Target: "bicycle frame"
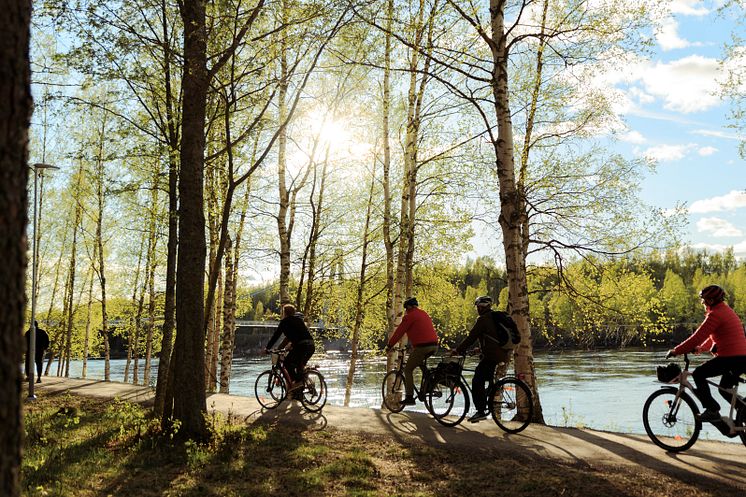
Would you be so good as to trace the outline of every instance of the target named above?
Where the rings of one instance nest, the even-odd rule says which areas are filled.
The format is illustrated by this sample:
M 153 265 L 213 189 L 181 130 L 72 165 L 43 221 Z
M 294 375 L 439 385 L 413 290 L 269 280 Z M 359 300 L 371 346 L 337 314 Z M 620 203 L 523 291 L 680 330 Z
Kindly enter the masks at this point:
M 424 363 L 418 366 L 420 368 L 422 376 L 420 381 L 419 388 L 415 381 L 414 388 L 415 397 L 419 398 L 420 392 L 422 392 L 425 380 L 429 375 L 432 371 L 427 365 L 427 360 L 433 356 L 429 356 L 425 358 Z M 405 348 L 400 347 L 396 349 L 398 353 L 397 364 L 394 370 L 404 374 L 405 358 Z
M 738 402 L 742 407 L 746 409 L 746 400 L 738 395 L 738 384 L 745 381 L 739 376 L 735 386 L 727 389 L 708 379 L 705 381 L 709 384 L 717 388 L 719 391 L 729 393 L 731 397 L 728 416 L 721 416 L 721 422 L 728 426 L 730 434 L 736 434 L 742 432 L 746 432 L 746 426 L 742 427 L 736 427 L 735 422 L 736 406 Z M 694 375 L 689 370 L 690 362 L 686 353 L 684 356 L 685 364 L 685 368 L 678 378 L 679 387 L 676 395 L 677 401 L 687 389 L 691 392 L 693 399 L 699 400 L 696 394 L 696 388 L 688 379 Z M 719 423 L 717 421 L 713 424 Z

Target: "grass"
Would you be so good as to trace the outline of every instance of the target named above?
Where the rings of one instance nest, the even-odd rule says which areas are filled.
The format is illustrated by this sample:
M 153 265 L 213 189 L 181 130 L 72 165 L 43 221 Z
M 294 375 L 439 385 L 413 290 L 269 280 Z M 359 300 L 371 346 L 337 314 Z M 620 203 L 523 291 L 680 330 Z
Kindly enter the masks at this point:
M 23 496 L 121 497 L 126 496 L 350 496 L 534 496 L 650 496 L 654 495 L 701 496 L 733 495 L 733 489 L 696 487 L 655 473 L 614 468 L 590 469 L 545 459 L 503 454 L 498 448 L 470 449 L 438 448 L 406 440 L 332 429 L 312 430 L 290 424 L 244 424 L 214 416 L 208 419 L 213 434 L 210 443 L 174 443 L 168 435 L 160 432 L 145 408 L 132 404 L 41 392 L 38 400 L 25 406 L 25 445 L 22 472 Z

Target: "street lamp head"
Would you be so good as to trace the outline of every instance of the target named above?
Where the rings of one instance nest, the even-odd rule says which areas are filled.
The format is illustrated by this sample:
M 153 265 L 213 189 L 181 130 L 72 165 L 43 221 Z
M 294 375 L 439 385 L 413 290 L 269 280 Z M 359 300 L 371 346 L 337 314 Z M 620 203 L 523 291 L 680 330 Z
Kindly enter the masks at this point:
M 60 167 L 49 164 L 41 163 L 34 163 L 31 167 L 37 171 L 47 169 L 55 170 L 60 169 L 58 168 Z

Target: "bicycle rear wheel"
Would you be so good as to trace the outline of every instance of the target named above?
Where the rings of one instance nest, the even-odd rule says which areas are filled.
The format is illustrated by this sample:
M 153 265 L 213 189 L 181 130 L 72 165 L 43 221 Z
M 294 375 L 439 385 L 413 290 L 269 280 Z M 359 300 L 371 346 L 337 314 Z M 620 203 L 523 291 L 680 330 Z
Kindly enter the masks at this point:
M 303 390 L 301 398 L 301 402 L 305 409 L 311 412 L 319 412 L 325 406 L 327 398 L 327 386 L 323 375 L 318 371 L 314 369 L 306 370 L 304 381 Z
M 286 395 L 286 389 L 285 382 L 281 374 L 274 370 L 266 370 L 259 375 L 255 383 L 255 396 L 262 407 L 269 409 L 273 409 L 285 399 Z
M 690 396 L 683 392 L 679 397 L 677 388 L 668 387 L 659 390 L 650 395 L 643 406 L 643 422 L 646 432 L 651 440 L 660 447 L 671 452 L 679 452 L 690 448 L 696 441 L 700 432 L 702 425 L 699 419 L 697 406 Z
M 504 378 L 497 381 L 492 390 L 489 407 L 494 421 L 505 432 L 514 434 L 522 431 L 530 424 L 533 414 L 533 404 L 531 391 L 524 382 L 516 378 Z
M 405 391 L 405 382 L 403 373 L 397 370 L 393 370 L 386 374 L 384 377 L 382 385 L 382 392 L 383 404 L 390 412 L 397 413 L 403 410 L 404 406 L 401 404 Z
M 470 406 L 470 400 L 467 391 L 460 378 L 446 375 L 447 376 L 433 377 L 428 381 L 428 390 L 426 394 L 426 404 L 428 409 L 435 419 L 441 424 L 445 426 L 456 426 L 465 418 Z

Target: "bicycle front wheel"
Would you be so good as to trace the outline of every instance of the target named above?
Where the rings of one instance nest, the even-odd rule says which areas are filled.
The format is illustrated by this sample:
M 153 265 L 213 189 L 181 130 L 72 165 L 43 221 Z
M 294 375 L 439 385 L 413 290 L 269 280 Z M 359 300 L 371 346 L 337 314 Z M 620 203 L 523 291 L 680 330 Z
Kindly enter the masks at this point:
M 643 422 L 646 432 L 651 440 L 658 446 L 670 452 L 678 452 L 686 450 L 696 442 L 702 426 L 701 422 L 698 418 L 698 409 L 692 398 L 683 392 L 679 395 L 677 388 L 668 387 L 659 390 L 650 395 L 643 406 Z
M 255 383 L 255 396 L 262 407 L 269 409 L 273 409 L 285 399 L 286 395 L 286 389 L 285 382 L 281 374 L 274 370 L 266 370 L 259 375 Z
M 489 400 L 489 405 L 493 420 L 505 432 L 514 434 L 523 431 L 530 423 L 533 416 L 533 404 L 531 391 L 524 382 L 516 378 L 504 378 L 497 381 L 492 390 L 492 394 Z
M 427 408 L 436 420 L 442 425 L 451 427 L 459 424 L 465 418 L 470 406 L 470 402 L 467 390 L 460 378 L 452 376 L 443 376 L 439 378 L 432 377 L 428 382 L 428 390 L 426 394 L 426 398 Z
M 311 412 L 319 412 L 325 406 L 327 399 L 327 386 L 323 375 L 315 369 L 306 371 L 301 399 L 301 402 L 305 409 Z
M 403 373 L 397 370 L 388 372 L 384 377 L 382 385 L 382 392 L 383 404 L 390 412 L 397 413 L 403 410 L 404 406 L 401 404 L 405 391 L 405 381 Z

